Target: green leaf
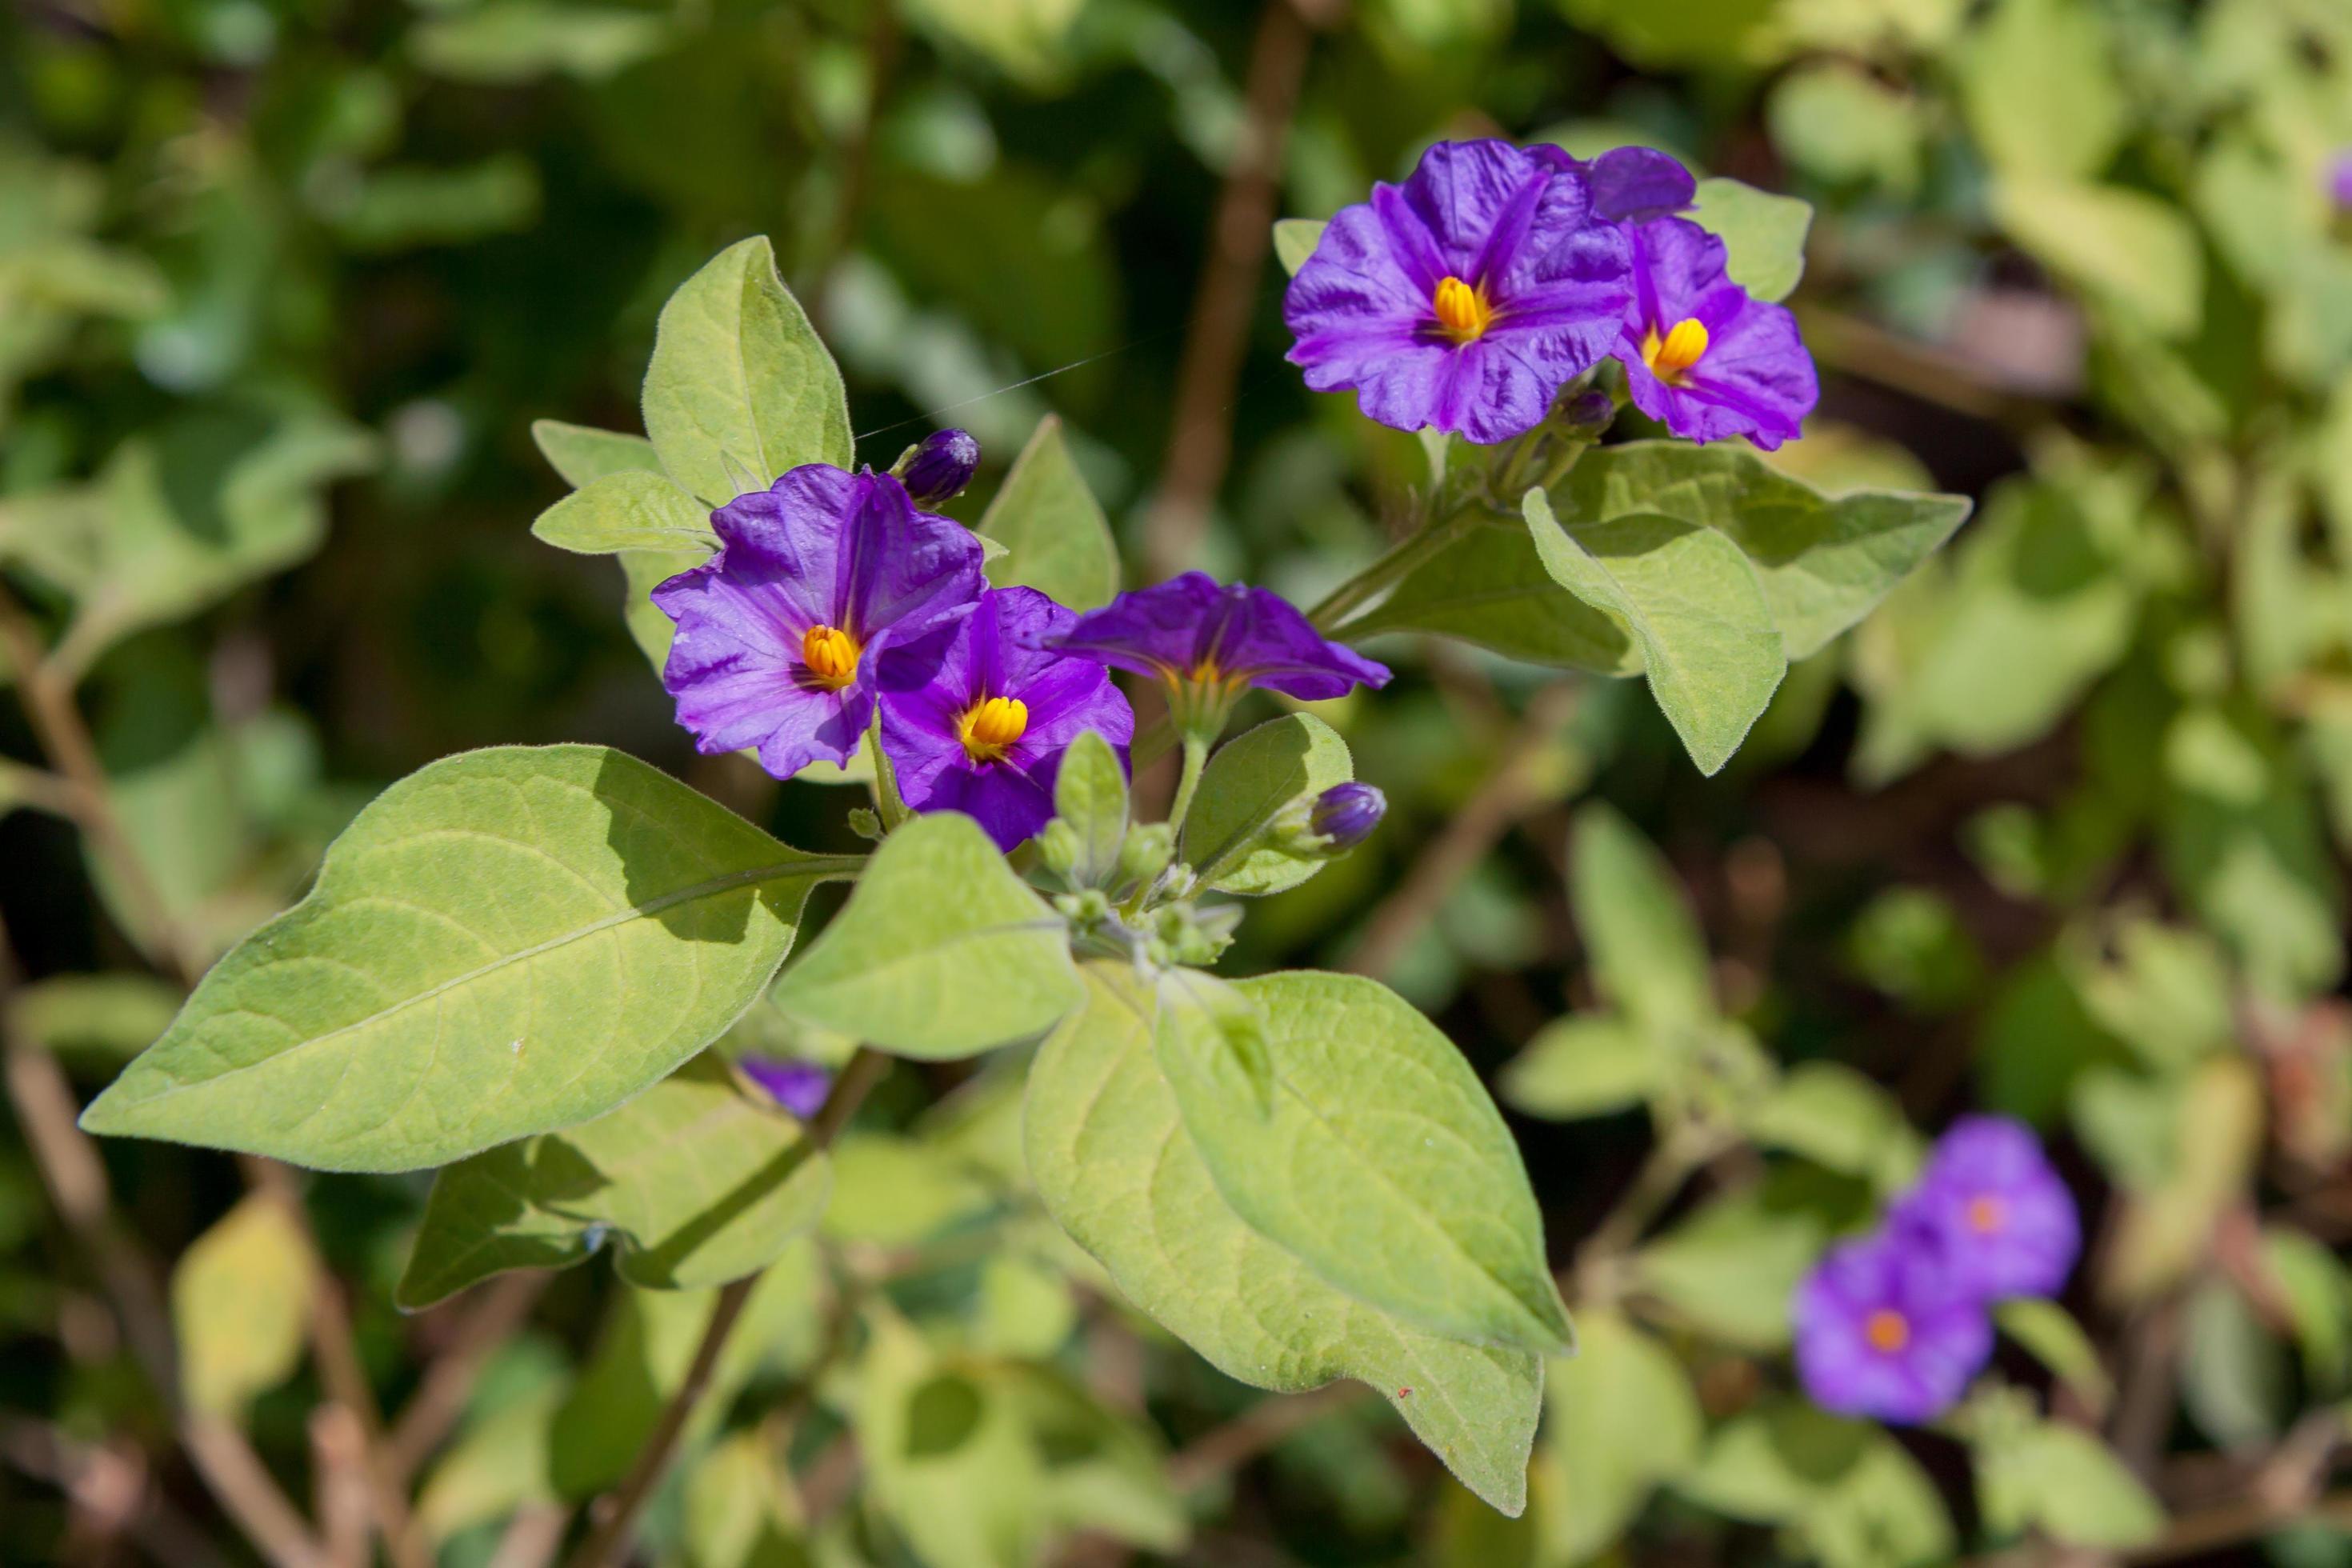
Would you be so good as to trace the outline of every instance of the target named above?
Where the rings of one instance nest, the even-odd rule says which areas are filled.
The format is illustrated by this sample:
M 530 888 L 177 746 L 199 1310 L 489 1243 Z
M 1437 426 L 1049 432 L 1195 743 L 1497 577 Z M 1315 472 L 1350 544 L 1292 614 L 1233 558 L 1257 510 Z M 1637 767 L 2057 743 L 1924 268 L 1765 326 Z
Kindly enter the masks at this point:
M 1830 1568 L 1920 1568 L 1953 1561 L 1953 1530 L 1937 1489 L 1900 1445 L 1874 1426 L 1836 1417 L 1790 1398 L 1767 1402 L 1727 1422 L 1714 1433 L 1697 1466 L 1673 1480 L 1676 1489 L 1704 1506 L 1734 1518 L 1793 1527 L 1812 1556 Z
M 646 428 L 670 476 L 693 495 L 717 506 L 739 493 L 738 468 L 764 484 L 805 463 L 849 467 L 853 453 L 845 391 L 838 370 L 799 303 L 780 279 L 769 239 L 758 236 L 728 247 L 678 288 L 663 308 L 642 392 Z
M 1222 891 L 1257 897 L 1278 892 L 1308 879 L 1328 863 L 1326 857 L 1294 852 L 1270 841 L 1272 830 L 1286 808 L 1352 777 L 1352 761 L 1345 741 L 1324 721 L 1307 713 L 1291 713 L 1260 725 L 1224 744 L 1209 759 L 1181 834 L 1180 856 L 1207 877 L 1207 885 Z
M 1793 292 L 1803 274 L 1805 245 L 1814 209 L 1801 199 L 1763 192 L 1734 179 L 1717 177 L 1698 182 L 1696 205 L 1687 217 L 1721 237 L 1726 245 L 1727 276 L 1759 300 L 1777 302 Z
M 1831 497 L 1768 466 L 1753 453 L 1725 443 L 1698 447 L 1681 442 L 1644 441 L 1589 451 L 1550 497 L 1558 514 L 1576 528 L 1635 513 L 1656 513 L 1717 530 L 1736 543 L 1752 564 L 1790 659 L 1807 658 L 1868 615 L 1890 591 L 1953 535 L 1971 510 L 1967 497 L 1860 489 Z
M 1655 1485 L 1691 1464 L 1698 1454 L 1705 1424 L 1692 1383 L 1677 1359 L 1657 1341 L 1614 1312 L 1585 1311 L 1580 1315 L 1577 1354 L 1552 1366 L 1546 1398 L 1548 1420 L 1536 1460 L 1537 1475 L 1549 1482 L 1538 1516 L 1551 1563 L 1580 1563 L 1597 1556 L 1634 1521 Z
M 2195 331 L 2202 317 L 2205 285 L 2203 254 L 2194 227 L 2178 207 L 2133 189 L 2034 176 L 2019 176 L 1996 180 L 1990 196 L 1994 217 L 2022 249 L 2094 300 L 2166 338 L 2185 338 Z
M 1819 1257 L 1830 1236 L 1829 1221 L 1813 1208 L 1780 1201 L 1776 1193 L 1765 1188 L 1717 1199 L 1635 1255 L 1638 1285 L 1704 1331 L 1735 1345 L 1761 1352 L 1779 1349 L 1790 1342 L 1789 1301 L 1801 1279 Z
M 1105 514 L 1072 458 L 1057 416 L 1042 419 L 977 526 L 982 534 L 1002 545 L 1005 552 L 987 566 L 988 582 L 996 586 L 1024 585 L 1038 589 L 1070 609 L 1084 611 L 1107 604 L 1119 589 L 1119 563 Z
M 490 0 L 478 7 L 432 14 L 421 19 L 407 37 L 407 47 L 423 70 L 458 81 L 499 85 L 518 84 L 556 73 L 598 81 L 664 48 L 673 37 L 671 24 L 664 16 L 615 5 L 560 4 L 552 0 Z
M 1716 1016 L 1707 949 L 1682 884 L 1664 858 L 1614 809 L 1598 801 L 1579 811 L 1572 832 L 1570 892 L 1571 906 L 1600 989 L 1646 1030 L 1667 1037 L 1702 1024 Z
M 562 1381 L 551 1381 L 501 1405 L 474 1425 L 437 1460 L 420 1490 L 415 1510 L 416 1521 L 437 1544 L 463 1531 L 507 1519 L 526 1504 L 556 1500 L 549 1476 L 551 1428 L 567 1387 Z
M 1180 1103 L 1202 1108 L 1204 1114 L 1239 1110 L 1264 1122 L 1273 1115 L 1276 1093 L 1276 1068 L 1267 1037 L 1267 1022 L 1263 1009 L 1234 985 L 1201 970 L 1175 969 L 1161 974 L 1157 990 L 1158 1017 L 1154 1038 L 1163 1075 L 1176 1090 Z
M 1527 1459 L 1540 1402 L 1542 1361 L 1526 1352 L 1474 1346 L 1425 1332 L 1337 1290 L 1244 1221 L 1223 1198 L 1185 1125 L 1154 1055 L 1151 994 L 1124 964 L 1087 964 L 1088 1005 L 1052 1036 L 1032 1067 L 1024 1127 L 1030 1167 L 1041 1198 L 1056 1221 L 1105 1266 L 1128 1297 L 1229 1375 L 1259 1387 L 1293 1392 L 1349 1376 L 1372 1384 L 1463 1482 L 1498 1509 L 1516 1515 L 1524 1505 Z
M 988 1208 L 993 1200 L 989 1186 L 974 1169 L 932 1142 L 860 1131 L 842 1137 L 832 1152 L 835 1173 L 833 1198 L 823 1219 L 823 1231 L 827 1237 L 893 1247 L 912 1247 Z
M 1054 786 L 1056 815 L 1076 836 L 1077 856 L 1069 875 L 1080 886 L 1107 886 L 1116 875 L 1121 848 L 1127 834 L 1130 809 L 1127 773 L 1114 747 L 1099 734 L 1088 730 L 1067 748 Z
M 179 989 L 153 976 L 131 973 L 58 975 L 17 988 L 6 1000 L 8 1026 L 62 1059 L 119 1065 L 154 1042 L 168 1027 L 184 998 Z
M 243 1200 L 194 1241 L 178 1261 L 170 1284 L 172 1316 L 180 1351 L 182 1384 L 188 1405 L 209 1415 L 240 1423 L 250 1400 L 290 1377 L 302 1359 L 316 1279 L 308 1245 L 298 1222 L 276 1197 L 257 1194 Z
M 567 483 L 579 489 L 612 475 L 632 472 L 663 473 L 662 463 L 651 442 L 644 437 L 543 418 L 533 421 L 530 434 L 542 455 Z
M 2096 6 L 2084 0 L 1998 0 L 1953 53 L 1960 101 L 1975 141 L 2000 171 L 2079 178 L 2095 175 L 2107 163 L 2131 128 L 2131 106 L 2111 57 L 2107 30 Z
M 788 1013 L 898 1054 L 927 1060 L 961 1057 L 1042 1033 L 1084 999 L 1068 953 L 1066 926 L 1009 867 L 978 824 L 956 812 L 915 817 L 894 831 L 874 856 L 842 910 L 778 984 L 773 999 Z
M 2063 1545 L 2119 1550 L 2149 1543 L 2162 1533 L 2166 1519 L 2161 1507 L 2117 1458 L 2092 1434 L 2070 1426 L 2041 1421 L 2023 1433 L 2008 1432 L 1973 1449 L 1987 1525 L 1998 1533 L 2011 1534 L 2037 1524 Z
M 1544 492 L 1531 489 L 1521 503 L 1538 555 L 1555 582 L 1609 616 L 1640 650 L 1652 693 L 1702 773 L 1718 773 L 1771 698 L 1787 668 L 1787 659 L 1754 570 L 1738 546 L 1722 534 L 1662 515 L 1635 513 L 1597 523 L 1559 524 Z
M 1801 1155 L 1829 1169 L 1871 1181 L 1882 1193 L 1892 1194 L 1910 1182 L 1924 1156 L 1920 1142 L 1891 1095 L 1863 1075 L 1836 1063 L 1815 1061 L 1795 1065 L 1769 1094 L 1749 1106 L 1745 1121 L 1747 1133 L 1759 1145 Z
M 1312 255 L 1328 225 L 1325 220 L 1288 218 L 1276 221 L 1272 229 L 1272 243 L 1276 258 L 1287 274 L 1294 276 Z
M 85 1111 L 85 1129 L 260 1152 L 320 1169 L 391 1171 L 445 1164 L 486 1147 L 588 1120 L 635 1096 L 719 1036 L 759 994 L 792 942 L 807 890 L 852 864 L 796 852 L 650 766 L 602 747 L 487 749 L 437 762 L 385 791 L 333 845 L 310 896 L 235 949 L 205 978 L 172 1028 Z
M 1449 1337 L 1550 1354 L 1567 1348 L 1572 1333 L 1545 1259 L 1540 1221 L 1515 1143 L 1475 1073 L 1450 1041 L 1417 1011 L 1372 980 L 1301 971 L 1240 982 L 1234 989 L 1262 1008 L 1275 1087 L 1270 1116 L 1247 1096 L 1198 1076 L 1168 1074 L 1188 1132 L 1222 1194 L 1244 1221 L 1351 1296 Z
M 650 598 L 652 590 L 671 577 L 701 564 L 709 558 L 706 548 L 688 551 L 623 551 L 615 557 L 624 574 L 623 616 L 627 629 L 657 674 L 664 668 L 676 628 L 675 623 Z
M 624 471 L 595 479 L 541 513 L 532 525 L 533 535 L 551 546 L 580 553 L 606 554 L 635 551 L 677 552 L 715 548 L 717 542 L 707 510 L 662 475 L 642 471 Z
M 2093 1415 L 2102 1420 L 2112 1404 L 2116 1391 L 2095 1344 L 2074 1315 L 2056 1302 L 2036 1298 L 2021 1298 L 1997 1303 L 1992 1311 L 1999 1327 L 2065 1384 Z
M 1341 633 L 1350 642 L 1388 632 L 1420 631 L 1450 636 L 1524 662 L 1628 677 L 1641 672 L 1641 658 L 1624 631 L 1605 614 L 1553 583 L 1525 525 L 1480 520 L 1441 547 L 1376 607 L 1349 622 Z
M 718 1285 L 763 1268 L 820 1218 L 831 1182 L 824 1154 L 809 1150 L 792 1117 L 740 1091 L 725 1061 L 707 1052 L 616 1111 L 562 1132 L 502 1145 L 446 1168 L 436 1177 L 395 1300 L 408 1310 L 425 1308 L 487 1277 L 516 1268 L 564 1268 L 588 1258 L 609 1233 L 621 1245 L 616 1267 L 625 1280 L 653 1289 L 696 1289 Z
M 2240 1453 L 2257 1451 L 2277 1437 L 2287 1413 L 2294 1407 L 2289 1389 L 2293 1375 L 2287 1350 L 2236 1287 L 2223 1279 L 2210 1278 L 2198 1284 L 2189 1296 L 2179 1381 L 2182 1407 L 2195 1426 L 2221 1448 Z
M 1665 1082 L 1668 1059 L 1650 1034 L 1614 1016 L 1580 1016 L 1558 1020 L 1539 1031 L 1503 1071 L 1497 1085 L 1503 1099 L 1525 1114 L 1563 1121 L 1606 1114 L 1645 1103 Z

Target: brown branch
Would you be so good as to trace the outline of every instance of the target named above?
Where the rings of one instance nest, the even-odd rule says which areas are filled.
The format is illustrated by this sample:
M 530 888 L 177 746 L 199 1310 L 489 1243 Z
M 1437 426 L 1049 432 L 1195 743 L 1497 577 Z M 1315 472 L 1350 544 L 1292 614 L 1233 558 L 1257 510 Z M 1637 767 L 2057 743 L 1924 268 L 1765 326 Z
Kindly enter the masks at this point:
M 201 1529 L 148 1483 L 142 1463 L 106 1447 L 79 1443 L 56 1429 L 34 1421 L 9 1417 L 0 1424 L 0 1461 L 63 1491 L 83 1511 L 104 1521 L 114 1532 L 126 1533 L 159 1562 L 175 1568 L 225 1568 L 226 1560 L 211 1546 Z
M 553 1277 L 549 1271 L 530 1270 L 503 1276 L 478 1291 L 446 1348 L 434 1358 L 419 1385 L 395 1420 L 386 1442 L 387 1463 L 404 1483 L 440 1444 L 463 1413 L 484 1362 L 521 1325 Z
M 1176 409 L 1161 483 L 1145 536 L 1148 564 L 1157 578 L 1190 566 L 1231 457 L 1233 405 L 1246 348 L 1249 327 L 1277 212 L 1281 164 L 1317 26 L 1325 25 L 1339 6 L 1297 0 L 1266 0 L 1245 72 L 1244 117 L 1208 232 L 1209 242 L 1176 383 Z
M 1458 886 L 1522 816 L 1545 803 L 1537 778 L 1539 753 L 1569 717 L 1581 689 L 1576 683 L 1561 680 L 1537 693 L 1485 783 L 1425 847 L 1398 889 L 1375 909 L 1347 965 L 1351 972 L 1378 978 L 1391 969 Z
M 673 1460 L 689 1418 L 707 1390 L 723 1347 L 761 1276 L 755 1273 L 722 1287 L 685 1380 L 666 1405 L 620 1488 L 600 1505 L 601 1520 L 588 1540 L 567 1560 L 566 1568 L 614 1568 L 625 1556 L 637 1520 Z M 812 1153 L 826 1149 L 876 1083 L 888 1069 L 890 1058 L 862 1047 L 844 1069 L 805 1132 Z

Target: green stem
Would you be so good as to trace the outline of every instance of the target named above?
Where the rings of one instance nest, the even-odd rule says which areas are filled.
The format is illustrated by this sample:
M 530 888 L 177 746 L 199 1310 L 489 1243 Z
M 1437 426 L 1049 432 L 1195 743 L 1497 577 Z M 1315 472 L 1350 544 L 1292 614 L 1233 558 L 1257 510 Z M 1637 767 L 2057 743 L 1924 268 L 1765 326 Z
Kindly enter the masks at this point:
M 1183 736 L 1181 770 L 1179 782 L 1167 820 L 1171 828 L 1181 833 L 1190 810 L 1208 754 L 1209 736 L 1190 731 Z
M 881 714 L 877 704 L 866 738 L 867 751 L 874 766 L 877 805 L 884 831 L 893 831 L 909 816 L 895 781 L 895 773 L 881 744 Z

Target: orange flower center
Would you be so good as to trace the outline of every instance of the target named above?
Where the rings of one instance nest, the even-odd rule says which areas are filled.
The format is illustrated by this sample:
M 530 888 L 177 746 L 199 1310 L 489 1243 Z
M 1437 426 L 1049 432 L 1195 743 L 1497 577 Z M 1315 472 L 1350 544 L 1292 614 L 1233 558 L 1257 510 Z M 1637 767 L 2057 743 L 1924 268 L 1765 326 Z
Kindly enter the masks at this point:
M 1438 283 L 1432 304 L 1440 328 L 1457 343 L 1466 343 L 1483 336 L 1492 322 L 1495 311 L 1481 291 L 1461 279 L 1450 274 Z
M 861 650 L 857 642 L 846 632 L 830 626 L 814 625 L 805 630 L 803 645 L 804 665 L 814 681 L 829 689 L 838 689 L 849 684 L 856 677 Z
M 1697 364 L 1709 348 L 1709 332 L 1704 324 L 1694 317 L 1676 323 L 1662 339 L 1654 325 L 1646 331 L 1642 347 L 1643 361 L 1654 375 L 1671 384 L 1679 384 L 1687 370 Z
M 2002 1229 L 2006 1220 L 2006 1206 L 1999 1197 L 1987 1194 L 1974 1197 L 1966 1206 L 1965 1218 L 1970 1229 L 1980 1235 L 1990 1235 Z
M 1000 761 L 1011 746 L 1024 736 L 1029 714 L 1022 700 L 992 697 L 971 706 L 958 721 L 958 735 L 968 755 L 975 762 Z
M 1902 1313 L 1891 1309 L 1881 1309 L 1872 1312 L 1864 1322 L 1864 1336 L 1871 1348 L 1883 1354 L 1892 1354 L 1901 1352 L 1907 1344 L 1911 1336 L 1910 1324 Z

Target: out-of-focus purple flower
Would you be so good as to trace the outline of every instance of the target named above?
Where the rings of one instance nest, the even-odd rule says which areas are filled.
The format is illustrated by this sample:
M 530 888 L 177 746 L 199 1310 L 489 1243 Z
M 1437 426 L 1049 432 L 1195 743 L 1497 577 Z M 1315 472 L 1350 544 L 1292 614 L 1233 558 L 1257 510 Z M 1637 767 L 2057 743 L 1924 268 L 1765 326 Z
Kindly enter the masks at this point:
M 919 681 L 901 679 L 897 650 L 885 657 L 884 744 L 905 803 L 919 811 L 956 810 L 971 816 L 1007 851 L 1038 833 L 1054 815 L 1054 785 L 1066 748 L 1089 729 L 1111 742 L 1123 761 L 1133 732 L 1133 712 L 1101 665 L 1055 651 L 1048 644 L 1073 625 L 1073 614 L 1036 589 L 987 589 Z
M 1536 145 L 1527 149 L 1556 169 L 1577 174 L 1587 181 L 1596 216 L 1604 222 L 1640 223 L 1687 210 L 1696 201 L 1696 181 L 1687 169 L 1671 155 L 1652 148 L 1631 146 L 1611 150 L 1590 161 L 1577 159 L 1556 146 Z
M 1979 1116 L 1960 1119 L 1941 1137 L 1920 1178 L 1894 1212 L 1895 1229 L 1911 1232 L 1942 1251 L 1956 1287 L 1987 1300 L 2055 1293 L 2062 1288 L 2081 1249 L 2079 1220 L 2071 1194 L 2027 1127 L 2008 1119 Z
M 1400 429 L 1437 428 L 1483 444 L 1507 440 L 1539 424 L 1559 389 L 1610 352 L 1628 297 L 1626 241 L 1613 226 L 1597 221 L 1585 174 L 1556 163 L 1557 148 L 1539 154 L 1491 140 L 1433 144 L 1402 186 L 1377 184 L 1370 202 L 1341 210 L 1289 285 L 1283 310 L 1296 342 L 1288 355 L 1315 391 L 1353 388 L 1367 416 Z
M 677 702 L 677 718 L 706 754 L 755 748 L 763 770 L 787 778 L 821 756 L 845 764 L 854 755 L 871 719 L 881 656 L 896 651 L 902 679 L 920 679 L 919 649 L 936 649 L 981 588 L 982 548 L 975 535 L 952 521 L 917 510 L 895 478 L 809 464 L 781 477 L 770 489 L 739 496 L 711 517 L 723 548 L 709 562 L 657 585 L 651 598 L 678 626 L 662 679 Z
M 1981 1299 L 1956 1285 L 1939 1251 L 1899 1232 L 1889 1232 L 1832 1249 L 1801 1285 L 1792 1302 L 1797 1370 L 1812 1401 L 1833 1412 L 1909 1425 L 1930 1420 L 1953 1405 L 1990 1355 L 1993 1331 Z
M 823 1105 L 830 1091 L 834 1075 L 829 1070 L 814 1063 L 750 1055 L 738 1058 L 737 1066 L 785 1110 L 803 1121 L 812 1118 Z
M 1387 811 L 1384 794 L 1374 785 L 1352 781 L 1330 786 L 1317 797 L 1308 814 L 1308 827 L 1332 854 L 1343 853 L 1356 847 L 1376 828 Z
M 1204 573 L 1188 572 L 1154 586 L 1120 595 L 1109 605 L 1078 616 L 1051 642 L 1069 654 L 1165 681 L 1177 715 L 1217 722 L 1244 690 L 1259 686 L 1307 701 L 1342 697 L 1353 685 L 1384 686 L 1391 677 L 1389 668 L 1321 637 L 1299 610 L 1270 590 L 1238 584 L 1221 585 Z
M 1742 435 L 1768 451 L 1796 437 L 1819 398 L 1818 378 L 1791 313 L 1777 305 L 1755 300 L 1727 276 L 1724 241 L 1690 220 L 1668 216 L 1623 228 L 1632 247 L 1633 293 L 1614 353 L 1625 368 L 1629 394 L 1635 405 L 1678 435 L 1701 443 Z
M 978 440 L 963 429 L 950 427 L 935 432 L 905 451 L 891 472 L 899 478 L 916 506 L 928 509 L 939 506 L 961 494 L 970 482 L 979 464 L 981 450 Z
M 2347 148 L 2338 153 L 2330 166 L 2327 190 L 2339 211 L 2352 212 L 2352 148 Z

